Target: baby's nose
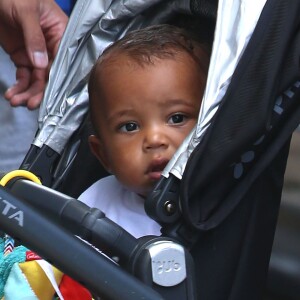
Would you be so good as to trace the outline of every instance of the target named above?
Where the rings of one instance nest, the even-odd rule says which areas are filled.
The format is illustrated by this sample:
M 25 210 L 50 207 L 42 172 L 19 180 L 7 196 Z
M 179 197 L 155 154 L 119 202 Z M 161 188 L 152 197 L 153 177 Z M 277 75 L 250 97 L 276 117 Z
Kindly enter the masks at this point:
M 157 129 L 148 130 L 145 136 L 144 142 L 144 146 L 145 150 L 151 150 L 163 148 L 163 149 L 168 148 L 168 139 L 166 133 L 161 129 L 155 128 Z

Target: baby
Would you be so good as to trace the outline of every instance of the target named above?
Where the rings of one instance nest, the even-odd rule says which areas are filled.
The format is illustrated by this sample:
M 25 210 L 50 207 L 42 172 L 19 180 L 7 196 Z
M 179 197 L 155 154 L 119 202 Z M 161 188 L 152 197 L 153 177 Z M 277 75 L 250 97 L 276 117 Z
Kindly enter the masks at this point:
M 91 119 L 96 135 L 90 136 L 89 141 L 92 151 L 103 165 L 112 175 L 96 182 L 80 196 L 80 200 L 93 207 L 97 207 L 104 212 L 106 216 L 121 226 L 136 237 L 152 234 L 160 235 L 160 226 L 146 215 L 144 208 L 144 199 L 159 179 L 162 171 L 182 142 L 196 124 L 206 81 L 209 62 L 209 52 L 205 44 L 197 41 L 184 30 L 170 25 L 156 25 L 131 32 L 105 50 L 96 63 L 91 72 L 89 82 L 90 111 Z

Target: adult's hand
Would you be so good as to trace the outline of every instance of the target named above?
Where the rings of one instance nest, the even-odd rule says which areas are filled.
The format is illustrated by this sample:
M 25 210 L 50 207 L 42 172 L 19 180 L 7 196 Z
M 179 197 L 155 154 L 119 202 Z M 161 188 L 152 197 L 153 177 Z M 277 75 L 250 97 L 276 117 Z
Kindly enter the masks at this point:
M 59 44 L 67 23 L 68 18 L 57 4 L 52 0 L 6 0 L 0 2 L 0 44 L 9 55 L 16 66 L 16 84 L 8 89 L 4 95 L 10 102 L 12 106 L 26 106 L 30 109 L 34 109 L 38 107 L 42 99 L 48 78 L 49 69 L 58 49 Z

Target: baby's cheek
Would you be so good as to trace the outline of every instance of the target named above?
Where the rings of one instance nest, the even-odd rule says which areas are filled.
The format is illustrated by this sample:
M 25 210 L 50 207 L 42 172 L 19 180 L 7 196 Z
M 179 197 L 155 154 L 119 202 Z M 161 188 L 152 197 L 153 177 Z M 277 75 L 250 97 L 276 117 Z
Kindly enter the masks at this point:
M 139 176 L 137 175 L 137 171 L 133 166 L 132 164 L 128 164 L 126 165 L 120 165 L 114 174 L 120 182 L 127 186 L 130 186 L 138 184 L 139 180 Z
M 133 172 L 128 176 L 127 176 L 125 180 L 126 180 L 128 186 L 130 186 L 135 189 L 141 185 L 142 178 L 137 173 Z

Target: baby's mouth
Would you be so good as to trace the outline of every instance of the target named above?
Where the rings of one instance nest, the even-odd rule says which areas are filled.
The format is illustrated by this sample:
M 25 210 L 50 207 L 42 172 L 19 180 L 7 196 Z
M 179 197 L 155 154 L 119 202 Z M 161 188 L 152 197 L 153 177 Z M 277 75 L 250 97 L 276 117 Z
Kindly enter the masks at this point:
M 160 177 L 162 172 L 168 163 L 170 161 L 166 159 L 160 159 L 158 160 L 154 160 L 150 165 L 147 171 L 148 176 L 153 180 L 158 180 Z

